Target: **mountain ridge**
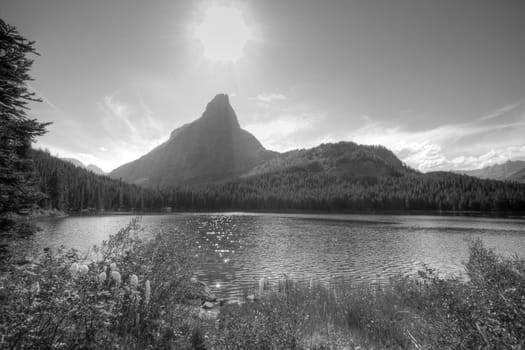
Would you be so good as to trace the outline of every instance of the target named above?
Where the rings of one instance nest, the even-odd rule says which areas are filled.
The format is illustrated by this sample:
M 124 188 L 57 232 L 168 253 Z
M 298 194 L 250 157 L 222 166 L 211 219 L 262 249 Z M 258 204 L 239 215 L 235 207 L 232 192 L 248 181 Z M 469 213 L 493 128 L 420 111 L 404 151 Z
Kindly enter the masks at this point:
M 168 140 L 136 160 L 120 166 L 108 175 L 113 178 L 148 187 L 165 187 L 185 185 L 200 185 L 212 182 L 222 182 L 270 172 L 320 172 L 345 178 L 354 178 L 392 176 L 399 176 L 416 171 L 407 167 L 393 152 L 382 146 L 359 145 L 352 142 L 345 142 L 322 144 L 313 148 L 280 153 L 268 150 L 251 134 L 241 128 L 235 112 L 230 104 L 228 94 L 217 94 L 207 105 L 201 117 L 172 131 Z
M 90 163 L 91 164 L 86 165 L 77 159 L 75 158 L 70 158 L 64 157 L 66 158 L 59 158 L 74 165 L 77 167 L 85 169 L 99 175 L 106 175 L 107 173 L 105 172 L 99 167 L 95 165 Z
M 242 176 L 244 177 L 275 172 L 299 172 L 303 171 L 324 172 L 330 175 L 334 175 L 345 178 L 373 177 L 382 176 L 401 176 L 407 173 L 412 173 L 416 171 L 409 168 L 389 150 L 382 146 L 360 145 L 353 142 L 345 141 L 341 141 L 336 143 L 324 143 L 313 148 L 294 150 L 282 153 L 271 159 L 255 167 Z
M 470 170 L 460 170 L 453 172 L 476 177 L 483 179 L 491 179 L 503 181 L 507 180 L 510 181 L 516 181 L 525 182 L 525 161 L 521 160 L 509 160 L 504 163 L 496 164 L 478 169 Z

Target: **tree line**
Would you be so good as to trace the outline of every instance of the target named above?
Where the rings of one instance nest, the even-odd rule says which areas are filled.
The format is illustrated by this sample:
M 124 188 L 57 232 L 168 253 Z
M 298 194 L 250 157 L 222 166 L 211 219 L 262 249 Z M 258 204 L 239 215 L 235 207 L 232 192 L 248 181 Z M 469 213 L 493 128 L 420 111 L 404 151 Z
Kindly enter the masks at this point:
M 55 208 L 70 212 L 93 211 L 139 211 L 184 210 L 317 210 L 321 211 L 420 210 L 469 211 L 516 211 L 525 210 L 525 184 L 478 179 L 473 177 L 445 172 L 439 172 L 424 174 L 412 173 L 401 176 L 357 177 L 343 177 L 322 172 L 297 171 L 293 172 L 286 171 L 267 173 L 225 182 L 196 186 L 151 189 L 129 184 L 76 167 L 72 164 L 52 156 L 48 152 L 34 150 L 33 155 L 35 169 L 38 174 L 40 190 L 46 195 L 38 204 L 44 208 Z
M 37 203 L 39 207 L 47 209 L 56 209 L 68 212 L 111 211 L 156 211 L 165 206 L 164 197 L 160 191 L 152 190 L 129 184 L 102 175 L 98 175 L 86 169 L 77 167 L 71 163 L 51 155 L 48 151 L 38 150 L 32 150 L 32 157 L 35 170 L 38 176 L 39 189 L 45 194 Z

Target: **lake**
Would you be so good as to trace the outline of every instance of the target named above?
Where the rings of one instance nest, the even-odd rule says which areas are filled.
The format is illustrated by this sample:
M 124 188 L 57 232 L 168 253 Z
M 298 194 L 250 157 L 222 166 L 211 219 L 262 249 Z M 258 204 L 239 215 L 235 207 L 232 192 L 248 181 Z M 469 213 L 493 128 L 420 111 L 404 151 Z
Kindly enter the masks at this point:
M 468 259 L 468 241 L 479 237 L 489 247 L 506 256 L 525 255 L 525 220 L 521 219 L 449 216 L 326 214 L 265 214 L 243 213 L 183 213 L 177 214 L 143 216 L 141 223 L 146 236 L 158 233 L 188 235 L 196 240 L 202 260 L 196 272 L 199 278 L 208 283 L 217 294 L 223 297 L 233 297 L 240 294 L 242 288 L 250 287 L 262 276 L 275 280 L 285 275 L 292 278 L 322 281 L 350 281 L 354 283 L 383 281 L 400 274 L 414 274 L 425 265 L 435 268 L 443 274 L 463 275 L 464 271 L 463 263 Z M 39 247 L 63 245 L 85 251 L 127 225 L 133 216 L 123 215 L 105 216 L 50 218 L 37 220 L 42 230 L 32 238 Z

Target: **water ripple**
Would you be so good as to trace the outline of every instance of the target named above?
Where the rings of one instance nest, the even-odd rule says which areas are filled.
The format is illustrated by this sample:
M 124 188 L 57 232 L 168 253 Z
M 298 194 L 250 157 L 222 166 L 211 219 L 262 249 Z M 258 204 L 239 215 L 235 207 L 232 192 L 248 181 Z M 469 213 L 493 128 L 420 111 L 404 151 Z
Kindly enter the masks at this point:
M 435 268 L 444 273 L 458 275 L 464 272 L 462 263 L 468 258 L 468 243 L 470 239 L 482 238 L 487 245 L 506 255 L 525 254 L 525 224 L 524 220 L 462 217 L 357 215 L 290 215 L 233 213 L 218 214 L 188 214 L 145 216 L 142 221 L 147 236 L 159 232 L 166 234 L 182 234 L 194 239 L 199 249 L 200 261 L 196 271 L 199 277 L 206 282 L 221 296 L 237 296 L 243 289 L 252 287 L 259 278 L 265 277 L 275 281 L 285 276 L 307 281 L 311 279 L 318 281 L 349 281 L 357 283 L 371 283 L 382 282 L 399 275 L 412 275 L 425 266 Z M 82 249 L 101 242 L 128 222 L 131 217 L 121 216 L 75 217 L 39 221 L 44 230 L 34 237 L 35 242 L 42 246 L 64 245 Z

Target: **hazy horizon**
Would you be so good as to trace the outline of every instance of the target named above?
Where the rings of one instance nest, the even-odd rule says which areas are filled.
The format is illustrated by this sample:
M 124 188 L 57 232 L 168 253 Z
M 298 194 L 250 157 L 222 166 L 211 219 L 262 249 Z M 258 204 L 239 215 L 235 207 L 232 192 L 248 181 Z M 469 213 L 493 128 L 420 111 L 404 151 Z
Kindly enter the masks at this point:
M 324 142 L 352 141 L 357 143 L 385 145 L 410 166 L 423 171 L 479 168 L 508 160 L 525 159 L 525 47 L 523 43 L 525 2 L 521 1 L 350 1 L 263 1 L 160 1 L 153 4 L 124 0 L 77 2 L 58 0 L 39 2 L 24 0 L 0 0 L 0 18 L 17 27 L 24 37 L 36 41 L 37 56 L 30 75 L 35 79 L 30 85 L 45 102 L 32 106 L 31 116 L 43 121 L 53 121 L 48 133 L 35 146 L 49 149 L 52 153 L 94 164 L 108 171 L 143 155 L 168 138 L 173 129 L 200 117 L 207 103 L 218 93 L 228 93 L 242 127 L 255 135 L 266 148 L 280 152 L 298 148 L 312 147 Z

